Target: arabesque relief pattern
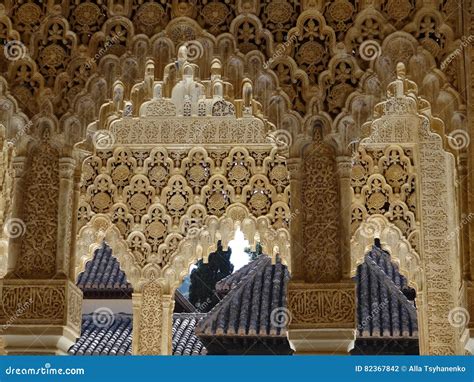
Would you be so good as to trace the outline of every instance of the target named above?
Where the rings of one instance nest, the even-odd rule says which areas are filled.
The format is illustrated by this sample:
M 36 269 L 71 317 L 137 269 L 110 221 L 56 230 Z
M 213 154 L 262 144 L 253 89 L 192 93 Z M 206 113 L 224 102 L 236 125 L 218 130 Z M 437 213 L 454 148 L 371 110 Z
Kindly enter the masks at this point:
M 232 86 L 222 81 L 220 60 L 213 60 L 212 75 L 209 81 L 195 80 L 194 73 L 199 69 L 188 60 L 188 48 L 182 46 L 177 62 L 165 67 L 168 76 L 166 81 L 147 80 L 134 86 L 135 94 L 142 95 L 125 101 L 122 83 L 116 83 L 114 103 L 104 105 L 103 110 L 110 106 L 116 108 L 116 115 L 89 127 L 89 139 L 78 145 L 84 156 L 89 149 L 93 153 L 83 161 L 81 189 L 78 212 L 78 228 L 87 230 L 89 222 L 96 216 L 106 217 L 119 231 L 132 256 L 133 267 L 140 271 L 139 284 L 133 281 L 135 293 L 141 293 L 141 318 L 134 330 L 138 354 L 160 354 L 162 350 L 163 321 L 161 304 L 156 307 L 154 289 L 141 290 L 148 287 L 144 281 L 151 277 L 164 283 L 165 293 L 174 292 L 174 281 L 159 279 L 165 269 L 182 272 L 174 267 L 173 259 L 183 251 L 182 242 L 194 238 L 207 229 L 205 225 L 209 217 L 222 218 L 230 216 L 234 222 L 245 225 L 247 215 L 268 222 L 268 229 L 275 233 L 273 239 L 261 238 L 257 232 L 249 238 L 252 243 L 260 240 L 269 256 L 284 255 L 286 248 L 278 249 L 278 235 L 288 231 L 290 218 L 289 199 L 289 176 L 283 151 L 276 142 L 288 145 L 288 135 L 278 131 L 267 121 L 254 115 L 260 107 L 253 99 L 251 81 L 243 81 L 243 99 L 232 102 L 224 98 L 225 89 Z M 196 253 L 194 261 L 201 257 L 206 258 L 217 242 L 201 237 L 205 242 Z M 240 217 L 232 213 L 237 207 L 245 213 Z M 148 61 L 147 70 L 153 72 L 154 62 Z M 80 234 L 79 244 L 88 239 Z M 134 118 L 132 110 L 139 110 L 139 115 Z M 226 237 L 222 245 L 227 246 L 230 238 Z M 130 268 L 124 263 L 123 270 L 131 272 Z
M 315 272 L 301 272 L 305 255 L 298 231 L 304 232 L 305 215 L 321 218 L 313 210 L 303 213 L 301 183 L 292 188 L 291 213 L 288 219 L 289 192 L 285 172 L 290 173 L 290 183 L 302 182 L 302 167 L 311 172 L 313 162 L 294 164 L 302 158 L 302 147 L 312 144 L 315 123 L 321 127 L 325 146 L 334 153 L 313 163 L 322 173 L 349 168 L 353 146 L 367 134 L 362 125 L 371 120 L 374 106 L 383 99 L 386 85 L 396 77 L 395 65 L 402 61 L 418 87 L 418 94 L 431 103 L 433 116 L 443 119 L 445 130 L 437 132 L 442 136 L 468 131 L 466 112 L 467 99 L 463 89 L 467 77 L 464 53 L 450 55 L 463 47 L 462 37 L 472 34 L 462 16 L 468 6 L 453 2 L 381 1 L 260 0 L 144 2 L 140 1 L 16 1 L 8 0 L 0 6 L 0 40 L 19 43 L 19 50 L 0 49 L 0 122 L 5 128 L 5 137 L 15 148 L 13 187 L 2 188 L 3 204 L 14 194 L 9 217 L 26 219 L 29 240 L 9 240 L 5 271 L 23 263 L 22 272 L 46 271 L 37 278 L 50 278 L 53 255 L 57 274 L 72 281 L 78 268 L 91 254 L 90 248 L 104 235 L 120 245 L 119 255 L 130 263 L 128 278 L 143 282 L 153 277 L 167 277 L 176 284 L 188 262 L 212 250 L 211 240 L 228 240 L 238 222 L 254 245 L 257 239 L 264 241 L 267 254 L 288 253 L 288 225 L 291 231 L 295 274 L 302 280 Z M 412 196 L 420 191 L 421 176 L 413 171 L 415 164 L 410 147 L 382 147 L 361 149 L 352 180 L 373 179 L 357 192 L 358 203 L 353 209 L 352 229 L 377 210 L 398 227 L 420 253 L 424 244 L 419 237 L 422 202 Z M 31 158 L 25 148 L 31 137 L 37 139 L 45 121 L 55 127 L 55 151 L 43 177 L 57 179 L 57 206 L 46 196 L 45 203 L 60 212 L 54 228 L 51 219 L 28 215 L 24 189 L 42 188 L 44 179 L 35 176 L 35 186 L 29 180 Z M 330 244 L 338 231 L 341 243 L 349 238 L 349 180 L 340 170 L 336 177 L 324 177 L 323 193 L 338 182 L 339 190 L 327 193 L 324 218 L 333 219 L 337 210 L 344 219 L 328 229 Z M 349 273 L 348 245 L 342 243 L 338 256 L 335 247 L 313 243 L 312 271 L 321 265 L 320 249 L 331 255 L 331 281 Z M 468 174 L 467 147 L 453 147 L 445 139 L 442 146 L 456 155 L 457 174 Z M 101 130 L 111 132 L 119 144 L 110 148 L 92 148 L 93 135 Z M 469 213 L 468 176 L 458 176 L 460 213 Z M 462 236 L 464 277 L 473 280 L 469 235 Z M 167 258 L 174 266 L 141 274 L 137 266 L 151 260 L 163 265 Z M 187 216 L 192 227 L 205 228 L 193 239 L 182 220 Z M 186 60 L 188 81 L 173 95 L 176 83 L 182 80 Z M 180 49 L 186 43 L 194 48 L 187 61 Z M 84 185 L 77 193 L 83 158 L 91 156 L 83 166 Z M 79 232 L 78 247 L 85 252 L 75 254 L 75 229 Z M 138 252 L 128 253 L 131 234 Z M 88 142 L 77 147 L 73 156 L 70 147 L 87 138 Z M 185 146 L 189 141 L 198 142 L 202 149 Z M 44 250 L 50 257 L 38 258 L 35 252 Z M 338 284 L 338 288 L 352 290 L 353 284 Z M 97 232 L 91 227 L 97 223 L 106 230 Z M 1 171 L 10 171 L 10 162 L 1 166 Z M 169 134 L 170 118 L 176 130 Z M 318 319 L 310 308 L 306 316 Z M 213 84 L 214 75 L 220 79 L 218 86 Z M 77 159 L 74 178 L 69 174 L 76 163 Z M 305 303 L 297 311 L 304 315 Z M 207 170 L 195 169 L 198 162 Z M 250 147 L 253 142 L 267 147 Z M 79 221 L 72 215 L 79 209 Z M 230 117 L 240 122 L 228 124 Z
M 361 222 L 365 221 L 369 215 L 379 214 L 386 216 L 390 222 L 399 228 L 415 249 L 419 247 L 419 229 L 417 223 L 416 192 L 416 173 L 413 161 L 413 148 L 403 148 L 397 145 L 390 145 L 383 149 L 360 147 L 353 159 L 353 164 L 351 172 L 351 182 L 354 198 L 352 206 L 352 213 L 351 226 L 353 235 Z
M 375 121 L 370 124 L 370 136 L 361 142 L 352 175 L 353 199 L 353 228 L 355 233 L 360 222 L 364 223 L 370 215 L 382 215 L 401 232 L 419 254 L 421 262 L 418 272 L 424 271 L 422 281 L 417 283 L 419 296 L 417 303 L 421 325 L 424 331 L 420 333 L 420 354 L 464 354 L 462 338 L 466 327 L 459 325 L 453 325 L 450 319 L 453 310 L 459 309 L 460 264 L 458 256 L 459 236 L 456 230 L 456 206 L 454 157 L 443 149 L 443 137 L 444 127 L 442 121 L 432 117 L 429 103 L 418 97 L 416 85 L 405 77 L 405 67 L 401 62 L 397 67 L 397 80 L 389 84 L 387 94 L 388 99 L 375 107 Z M 364 224 L 365 235 L 373 237 L 377 227 Z M 395 250 L 391 255 L 397 258 L 398 254 Z M 373 173 L 368 172 L 369 167 L 373 169 Z M 450 234 L 454 235 L 453 240 L 449 239 Z M 414 231 L 419 226 L 419 232 Z

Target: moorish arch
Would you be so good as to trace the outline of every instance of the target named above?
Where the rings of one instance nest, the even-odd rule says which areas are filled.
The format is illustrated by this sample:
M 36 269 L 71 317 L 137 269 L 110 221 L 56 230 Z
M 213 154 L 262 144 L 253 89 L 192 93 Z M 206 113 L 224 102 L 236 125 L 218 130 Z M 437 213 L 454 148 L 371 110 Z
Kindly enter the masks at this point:
M 404 237 L 392 249 L 392 255 L 400 261 L 400 266 L 417 286 L 420 336 L 420 354 L 463 354 L 467 339 L 466 321 L 461 325 L 453 324 L 452 317 L 462 311 L 462 295 L 459 291 L 461 280 L 461 265 L 459 255 L 459 233 L 456 222 L 458 207 L 455 190 L 455 173 L 454 156 L 445 150 L 447 143 L 444 137 L 444 126 L 441 120 L 432 117 L 429 103 L 418 95 L 416 84 L 406 78 L 404 63 L 399 63 L 397 67 L 397 79 L 387 86 L 387 100 L 378 104 L 375 109 L 375 120 L 366 127 L 370 132 L 368 137 L 362 140 L 353 158 L 354 162 L 351 173 L 353 251 L 352 272 L 363 251 L 367 250 L 365 235 L 371 238 L 384 234 L 388 243 L 394 239 L 389 236 Z
M 200 73 L 212 72 L 212 57 L 219 57 L 222 62 L 224 97 L 241 98 L 241 80 L 246 77 L 252 81 L 253 98 L 261 103 L 262 114 L 279 129 L 286 130 L 293 141 L 311 142 L 315 123 L 323 125 L 324 140 L 334 146 L 339 179 L 340 211 L 350 212 L 350 185 L 351 149 L 361 137 L 367 136 L 363 123 L 372 118 L 372 109 L 384 96 L 386 83 L 396 77 L 395 66 L 400 60 L 404 62 L 419 91 L 433 106 L 433 114 L 444 119 L 445 131 L 438 132 L 442 137 L 468 130 L 465 115 L 472 116 L 472 110 L 466 108 L 468 96 L 458 94 L 469 77 L 469 55 L 472 51 L 461 38 L 471 34 L 462 21 L 462 7 L 452 9 L 454 2 L 428 3 L 403 1 L 403 8 L 388 6 L 390 2 L 312 1 L 294 2 L 265 0 L 257 7 L 256 2 L 242 1 L 195 3 L 174 2 L 170 4 L 122 2 L 111 1 L 105 4 L 94 1 L 64 5 L 51 1 L 40 4 L 8 1 L 0 6 L 0 35 L 1 39 L 21 41 L 28 53 L 11 62 L 0 49 L 1 94 L 0 121 L 5 127 L 8 141 L 24 133 L 22 127 L 29 126 L 25 135 L 34 135 L 39 124 L 28 122 L 40 113 L 57 120 L 57 134 L 68 138 L 68 144 L 83 140 L 89 123 L 99 120 L 103 122 L 125 109 L 120 94 L 134 106 L 153 98 L 153 80 L 164 81 L 165 66 L 177 56 L 179 47 L 186 41 L 198 41 L 204 54 L 195 62 L 201 69 Z M 71 156 L 67 149 L 62 151 L 60 201 L 60 211 L 71 205 L 70 181 L 74 190 L 73 206 L 79 201 L 79 170 L 71 177 Z M 460 213 L 469 213 L 468 187 L 471 181 L 467 175 L 470 161 L 466 147 L 453 149 L 446 143 L 444 148 L 455 153 L 459 177 Z M 463 228 L 464 277 L 467 289 L 473 290 L 472 244 Z M 347 278 L 350 273 L 349 243 L 351 228 L 350 216 L 341 220 L 341 251 L 346 254 L 343 275 Z M 75 263 L 74 252 L 59 242 L 68 239 L 67 229 L 61 228 L 58 236 L 57 257 Z M 391 222 L 400 227 L 409 224 L 415 214 L 407 206 L 397 218 L 400 203 L 393 208 Z M 302 153 L 300 145 L 291 145 L 287 166 L 296 171 Z M 22 154 L 6 167 L 16 167 L 14 183 L 22 181 Z M 66 213 L 60 220 L 74 232 L 83 222 L 77 222 Z M 365 55 L 366 40 L 381 47 L 373 58 Z M 18 217 L 22 199 L 15 193 L 11 217 Z M 9 240 L 8 251 L 17 255 L 18 240 Z M 297 223 L 303 214 L 293 217 L 292 238 L 300 227 Z M 298 178 L 293 178 L 292 196 L 298 188 Z M 135 118 L 139 115 L 140 109 L 135 107 L 130 111 Z M 146 66 L 149 58 L 155 58 L 155 67 Z M 412 229 L 410 242 L 415 243 L 416 229 Z M 143 78 L 148 86 L 134 88 Z M 169 97 L 170 86 L 162 90 L 162 95 Z M 35 321 L 35 325 L 48 320 L 48 315 Z M 110 98 L 117 101 L 102 107 Z M 14 107 L 3 108 L 5 100 Z M 68 303 L 57 307 L 66 311 Z M 284 18 L 282 26 L 274 21 Z
M 243 81 L 243 99 L 235 100 L 223 97 L 232 93 L 232 86 L 221 79 L 220 61 L 213 60 L 210 79 L 203 81 L 193 78 L 199 67 L 187 60 L 188 49 L 182 45 L 177 61 L 165 67 L 164 81 L 147 80 L 134 86 L 131 100 L 124 99 L 124 85 L 119 82 L 115 83 L 113 100 L 100 108 L 110 115 L 89 126 L 89 139 L 77 146 L 78 156 L 87 157 L 83 162 L 78 219 L 79 236 L 78 245 L 88 255 L 77 259 L 75 273 L 79 272 L 98 244 L 96 238 L 116 240 L 121 247 L 125 242 L 128 250 L 119 249 L 119 260 L 134 289 L 134 301 L 137 311 L 134 321 L 134 353 L 139 354 L 168 354 L 171 342 L 168 336 L 173 292 L 186 274 L 190 264 L 214 251 L 219 239 L 226 248 L 238 225 L 252 245 L 260 241 L 264 250 L 276 260 L 277 254 L 289 264 L 289 180 L 284 151 L 291 143 L 289 135 L 278 131 L 266 120 L 254 115 L 260 106 L 252 97 L 252 86 L 249 80 Z M 108 222 L 112 227 L 100 228 L 100 222 Z M 146 69 L 153 73 L 153 63 L 149 62 Z M 152 335 L 147 334 L 154 328 L 163 326 Z M 115 238 L 118 232 L 122 239 Z

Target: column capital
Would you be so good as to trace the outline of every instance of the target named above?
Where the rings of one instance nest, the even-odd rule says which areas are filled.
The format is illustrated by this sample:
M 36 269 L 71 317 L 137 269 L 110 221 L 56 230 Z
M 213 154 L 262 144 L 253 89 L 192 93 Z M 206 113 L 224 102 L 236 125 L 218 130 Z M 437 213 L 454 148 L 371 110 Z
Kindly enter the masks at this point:
M 65 178 L 69 179 L 73 177 L 74 171 L 76 167 L 76 160 L 70 157 L 63 157 L 59 159 L 59 174 L 61 178 Z
M 342 178 L 350 178 L 351 174 L 352 162 L 352 158 L 349 156 L 337 156 L 336 159 L 339 176 Z
M 27 157 L 23 156 L 18 156 L 13 158 L 12 163 L 12 167 L 14 171 L 14 176 L 15 178 L 19 178 L 23 177 L 25 171 L 27 159 Z
M 290 174 L 290 178 L 295 179 L 299 179 L 300 177 L 300 171 L 302 164 L 302 159 L 298 157 L 292 157 L 294 158 L 289 158 L 286 160 L 287 166 L 288 169 Z

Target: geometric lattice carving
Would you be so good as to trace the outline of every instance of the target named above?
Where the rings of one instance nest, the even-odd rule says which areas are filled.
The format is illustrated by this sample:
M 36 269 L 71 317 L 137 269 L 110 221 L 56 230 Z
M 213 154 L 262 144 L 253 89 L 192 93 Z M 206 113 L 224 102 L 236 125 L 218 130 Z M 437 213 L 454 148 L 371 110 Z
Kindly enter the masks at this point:
M 134 322 L 139 322 L 138 334 L 134 334 L 138 340 L 138 355 L 154 355 L 161 353 L 161 349 L 162 315 L 163 306 L 162 299 L 162 289 L 159 283 L 155 281 L 152 281 L 144 286 L 141 298 L 141 308 L 139 320 L 134 320 Z
M 365 222 L 371 214 L 381 214 L 396 227 L 418 252 L 421 263 L 416 272 L 424 272 L 416 280 L 422 297 L 417 303 L 418 309 L 424 312 L 419 318 L 420 332 L 420 353 L 425 354 L 463 354 L 461 337 L 465 328 L 449 323 L 453 309 L 458 308 L 461 300 L 459 293 L 461 282 L 458 269 L 459 250 L 456 212 L 454 158 L 444 150 L 442 137 L 430 130 L 431 126 L 437 126 L 439 131 L 443 131 L 440 121 L 434 120 L 431 116 L 429 103 L 417 97 L 417 85 L 405 78 L 405 67 L 400 62 L 397 66 L 397 79 L 388 85 L 387 92 L 388 99 L 375 107 L 376 119 L 370 124 L 371 132 L 369 137 L 361 141 L 361 148 L 355 159 L 356 167 L 353 173 L 353 231 L 361 221 L 363 226 L 355 234 L 364 236 L 362 229 L 371 229 Z M 449 235 L 454 235 L 454 240 L 449 240 Z
M 304 213 L 303 221 L 304 265 L 306 274 L 305 281 L 310 282 L 332 282 L 339 281 L 341 276 L 341 255 L 339 249 L 339 187 L 337 177 L 337 168 L 333 152 L 330 147 L 322 143 L 318 132 L 314 143 L 308 147 L 304 155 L 304 169 L 302 181 L 302 190 Z
M 50 278 L 56 273 L 56 255 L 58 220 L 59 180 L 59 155 L 57 150 L 50 146 L 45 137 L 40 144 L 31 151 L 30 158 L 31 164 L 25 177 L 27 185 L 24 196 L 24 211 L 28 211 L 25 221 L 26 229 L 22 239 L 21 252 L 17 260 L 15 273 L 24 278 Z
M 413 159 L 413 149 L 392 144 L 383 149 L 360 146 L 358 152 L 354 155 L 351 173 L 351 183 L 353 195 L 351 229 L 353 235 L 360 224 L 370 216 L 376 214 L 381 214 L 385 216 L 401 230 L 404 235 L 410 242 L 415 249 L 419 247 L 418 239 L 416 199 L 416 177 Z

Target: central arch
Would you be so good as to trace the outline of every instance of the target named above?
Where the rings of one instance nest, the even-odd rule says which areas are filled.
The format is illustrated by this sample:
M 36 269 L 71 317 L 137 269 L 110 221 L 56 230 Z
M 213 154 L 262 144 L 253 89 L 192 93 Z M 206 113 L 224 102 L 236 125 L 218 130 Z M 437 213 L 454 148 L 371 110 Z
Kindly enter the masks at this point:
M 179 48 L 178 60 L 165 67 L 163 81 L 155 81 L 152 75 L 132 88 L 130 101 L 124 99 L 124 86 L 119 80 L 114 84 L 114 99 L 102 106 L 100 119 L 89 126 L 87 139 L 76 146 L 76 151 L 83 164 L 78 216 L 79 238 L 75 271 L 76 277 L 102 240 L 109 240 L 115 253 L 114 242 L 118 247 L 117 256 L 134 289 L 134 354 L 169 354 L 171 342 L 169 336 L 174 292 L 187 273 L 190 264 L 201 258 L 205 261 L 220 240 L 225 248 L 233 237 L 237 227 L 241 228 L 246 239 L 253 245 L 260 242 L 265 252 L 275 259 L 278 254 L 286 264 L 290 264 L 289 223 L 291 219 L 289 204 L 289 176 L 285 156 L 291 140 L 287 132 L 279 131 L 259 114 L 260 106 L 252 97 L 252 83 L 245 78 L 242 82 L 243 99 L 233 99 L 234 89 L 221 78 L 221 63 L 214 58 L 209 80 L 201 81 L 193 78 L 199 67 L 187 59 L 187 47 Z M 154 62 L 148 61 L 146 73 L 154 73 Z

